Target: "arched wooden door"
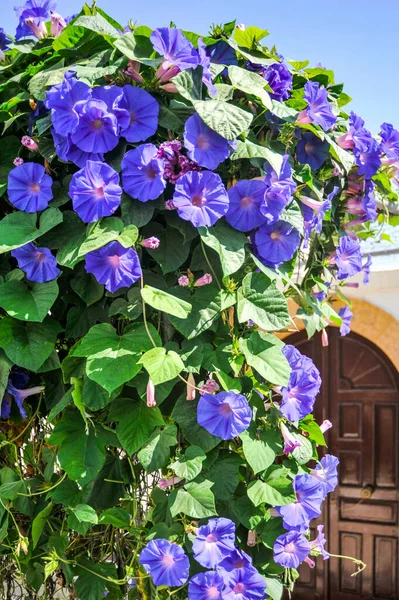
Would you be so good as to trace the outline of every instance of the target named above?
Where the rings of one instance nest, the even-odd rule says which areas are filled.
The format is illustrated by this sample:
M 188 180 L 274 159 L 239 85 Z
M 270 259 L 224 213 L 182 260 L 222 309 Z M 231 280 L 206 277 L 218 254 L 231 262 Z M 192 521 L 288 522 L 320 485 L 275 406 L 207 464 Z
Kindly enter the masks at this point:
M 284 341 L 296 345 L 302 353 L 311 357 L 320 370 L 324 382 L 315 407 L 315 417 L 319 423 L 328 418 L 334 427 L 326 433 L 328 451 L 340 458 L 339 485 L 325 503 L 323 514 L 315 524 L 321 523 L 325 525 L 328 542 L 327 548 L 331 553 L 361 558 L 368 566 L 359 576 L 352 577 L 355 567 L 351 561 L 333 558 L 324 562 L 319 556 L 315 570 L 303 564 L 294 599 L 321 600 L 388 600 L 399 599 L 399 556 L 398 552 L 399 518 L 399 468 L 399 379 L 397 371 L 389 360 L 376 346 L 357 334 L 341 337 L 338 330 L 329 327 L 329 347 L 322 348 L 319 336 L 308 341 L 304 333 L 294 335 Z

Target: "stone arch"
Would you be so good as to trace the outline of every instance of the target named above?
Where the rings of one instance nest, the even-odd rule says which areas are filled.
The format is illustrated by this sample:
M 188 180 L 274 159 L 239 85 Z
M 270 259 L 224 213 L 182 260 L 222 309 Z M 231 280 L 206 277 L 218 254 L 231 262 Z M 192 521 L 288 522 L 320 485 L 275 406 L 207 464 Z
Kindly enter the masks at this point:
M 359 335 L 375 344 L 391 361 L 399 372 L 399 322 L 391 315 L 379 307 L 364 300 L 352 298 L 352 305 L 353 315 L 351 330 Z M 305 328 L 302 320 L 295 318 L 295 323 L 299 332 Z M 292 302 L 290 306 L 291 315 L 294 316 L 298 306 Z M 284 337 L 288 336 L 285 333 Z

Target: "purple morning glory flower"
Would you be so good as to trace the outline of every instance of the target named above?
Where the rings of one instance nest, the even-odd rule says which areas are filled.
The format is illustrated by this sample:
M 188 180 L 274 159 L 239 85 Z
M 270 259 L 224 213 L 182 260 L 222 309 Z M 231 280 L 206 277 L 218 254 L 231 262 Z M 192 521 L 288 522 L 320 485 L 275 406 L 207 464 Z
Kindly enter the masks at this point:
M 185 122 L 184 139 L 184 145 L 188 152 L 189 158 L 197 163 L 201 166 L 211 170 L 216 169 L 220 163 L 229 157 L 231 148 L 231 144 L 223 137 L 214 131 L 204 123 L 200 117 L 195 113 Z
M 301 367 L 303 356 L 300 352 L 296 347 L 292 345 L 286 344 L 282 349 L 282 353 L 283 353 L 292 369 Z
M 12 42 L 11 38 L 7 35 L 4 29 L 0 27 L 0 60 L 4 60 L 4 51 L 10 50 L 9 49 L 8 44 L 12 43 Z
M 324 526 L 321 524 L 317 526 L 318 534 L 316 538 L 310 542 L 311 551 L 312 555 L 317 555 L 321 554 L 324 561 L 330 558 L 330 554 L 326 551 L 324 547 L 327 541 L 323 532 Z
M 283 159 L 279 176 L 268 162 L 264 162 L 265 178 L 265 182 L 269 187 L 277 183 L 288 186 L 290 190 L 291 195 L 295 193 L 296 189 L 296 184 L 293 179 L 292 174 L 292 169 L 289 161 L 290 157 L 289 153 L 282 156 Z
M 379 145 L 375 139 L 370 135 L 369 142 L 366 149 L 359 149 L 355 146 L 354 151 L 355 161 L 359 168 L 357 173 L 367 179 L 371 179 L 376 173 L 381 166 L 380 149 Z
M 146 571 L 151 577 L 155 586 L 159 586 L 164 585 L 170 587 L 177 587 L 185 584 L 188 578 L 189 570 L 189 561 L 182 547 L 165 539 L 155 539 L 150 541 L 140 554 L 139 561 Z
M 34 243 L 31 242 L 11 251 L 11 255 L 17 259 L 18 267 L 25 273 L 28 280 L 40 283 L 44 283 L 54 279 L 60 274 L 60 270 L 57 267 L 57 263 L 56 259 L 48 248 L 37 248 Z
M 82 150 L 72 143 L 70 135 L 64 137 L 58 134 L 52 129 L 51 131 L 57 156 L 60 159 L 66 162 L 70 161 L 82 168 L 85 166 L 88 160 L 103 162 L 104 156 L 102 153 L 86 152 Z
M 234 438 L 244 431 L 249 427 L 251 421 L 252 413 L 251 409 L 245 396 L 229 391 L 231 392 L 221 392 L 217 394 L 204 394 L 200 399 L 197 408 L 197 422 L 210 433 L 225 440 Z
M 322 166 L 329 154 L 329 143 L 322 140 L 312 133 L 311 132 L 302 134 L 301 138 L 298 142 L 296 148 L 297 159 L 302 164 L 308 164 L 312 169 L 317 170 Z
M 29 378 L 27 374 L 15 368 L 10 374 L 6 390 L 4 396 L 0 402 L 1 407 L 0 418 L 10 418 L 12 398 L 16 403 L 22 419 L 28 418 L 25 409 L 24 411 L 23 403 L 26 398 L 30 396 L 35 395 L 44 391 L 44 386 L 37 386 L 30 388 L 26 388 Z
M 327 200 L 321 202 L 301 195 L 302 211 L 304 219 L 304 235 L 306 246 L 312 232 L 320 233 L 322 229 L 323 220 L 325 213 L 331 209 L 330 195 Z
M 264 182 L 259 180 L 241 180 L 235 185 L 229 188 L 228 192 L 229 202 L 228 211 L 226 215 L 227 222 L 234 228 L 240 231 L 246 232 L 260 226 L 264 221 L 264 217 L 260 211 L 260 207 L 264 200 L 265 194 L 268 189 Z
M 118 209 L 121 200 L 122 190 L 119 184 L 119 175 L 114 169 L 105 163 L 101 162 L 87 161 L 85 167 L 73 175 L 69 188 L 69 196 L 71 197 L 74 211 L 75 210 L 84 223 L 94 222 L 103 217 L 112 215 Z
M 283 525 L 286 529 L 298 531 L 303 533 L 308 530 L 310 520 L 317 517 L 321 514 L 321 504 L 323 500 L 323 489 L 322 484 L 317 478 L 312 475 L 306 473 L 301 475 L 297 475 L 294 480 L 293 485 L 296 495 L 298 501 L 282 506 L 276 507 L 277 512 L 283 519 Z
M 145 90 L 131 85 L 127 85 L 120 89 L 124 91 L 117 103 L 117 107 L 127 112 L 128 119 L 126 125 L 121 131 L 121 135 L 129 142 L 135 142 L 144 141 L 156 133 L 158 125 L 159 103 Z
M 283 437 L 284 443 L 284 447 L 283 451 L 285 455 L 293 452 L 296 447 L 300 447 L 302 445 L 300 441 L 295 438 L 294 437 L 284 423 L 281 423 L 280 426 L 281 433 Z
M 394 129 L 393 125 L 385 122 L 381 126 L 380 136 L 382 141 L 381 142 L 381 149 L 389 159 L 399 160 L 399 130 Z
M 210 572 L 200 573 L 192 577 L 188 586 L 188 600 L 218 600 L 222 598 L 222 592 L 224 585 L 223 577 L 218 573 L 214 571 L 208 571 Z
M 235 526 L 234 522 L 226 518 L 221 517 L 209 519 L 208 523 L 198 528 L 196 534 L 192 549 L 194 554 L 194 558 L 203 566 L 207 568 L 213 568 L 218 565 L 235 550 Z
M 14 207 L 25 212 L 32 213 L 44 210 L 48 205 L 53 196 L 52 189 L 52 178 L 46 173 L 45 169 L 42 165 L 31 162 L 27 162 L 11 170 L 8 176 L 8 196 L 9 200 Z
M 259 210 L 269 224 L 278 220 L 284 208 L 291 202 L 292 198 L 290 187 L 286 184 L 277 182 L 272 184 L 267 190 L 263 201 Z
M 340 237 L 339 245 L 336 249 L 335 263 L 338 268 L 337 276 L 340 281 L 354 275 L 362 270 L 362 256 L 359 242 L 357 240 L 353 239 L 348 236 Z
M 237 56 L 235 50 L 224 41 L 220 40 L 214 44 L 208 45 L 206 48 L 206 53 L 210 58 L 212 63 L 225 65 L 227 66 L 234 65 L 238 65 Z
M 363 280 L 363 284 L 366 285 L 370 280 L 370 270 L 372 263 L 372 259 L 371 255 L 368 255 L 366 262 L 362 267 L 363 275 L 364 273 Z
M 105 102 L 101 100 L 94 99 L 78 105 L 76 109 L 79 115 L 79 124 L 72 134 L 71 139 L 74 144 L 86 152 L 97 152 L 101 153 L 110 151 L 115 148 L 118 143 L 118 122 L 116 116 L 110 112 Z
M 210 69 L 211 60 L 208 56 L 206 52 L 206 46 L 200 37 L 198 40 L 198 45 L 199 63 L 203 70 L 202 81 L 208 89 L 211 96 L 215 96 L 217 93 L 217 89 L 213 82 L 213 75 Z
M 330 454 L 326 454 L 311 472 L 311 475 L 318 480 L 321 484 L 323 495 L 323 499 L 328 495 L 326 494 L 333 492 L 335 488 L 338 484 L 338 474 L 337 469 L 339 462 L 338 458 Z
M 274 93 L 270 93 L 271 98 L 277 101 L 285 101 L 290 97 L 293 84 L 292 74 L 285 63 L 276 63 L 266 68 L 263 74 L 264 79 L 266 80 Z
M 291 259 L 294 255 L 300 244 L 300 234 L 293 226 L 286 222 L 281 220 L 267 225 L 264 225 L 251 237 L 261 260 L 264 264 L 272 268 L 276 268 L 281 264 Z
M 242 550 L 236 547 L 234 551 L 231 553 L 224 559 L 219 563 L 219 568 L 225 571 L 229 572 L 235 569 L 240 569 L 248 566 L 252 564 L 252 558 Z
M 375 184 L 369 180 L 363 180 L 361 187 L 359 195 L 351 195 L 349 187 L 348 188 L 348 193 L 350 194 L 346 201 L 347 212 L 350 214 L 357 215 L 357 218 L 349 222 L 348 225 L 351 226 L 361 223 L 375 220 L 377 216 L 377 208 L 374 194 Z M 358 184 L 353 184 L 351 185 L 355 186 Z
M 303 534 L 295 531 L 289 531 L 289 532 L 278 537 L 275 542 L 273 549 L 274 555 L 274 561 L 278 564 L 287 568 L 297 568 L 307 557 L 311 549 L 310 544 Z
M 288 387 L 281 387 L 282 394 L 281 413 L 288 419 L 293 422 L 299 421 L 312 411 L 316 396 L 319 392 L 321 384 L 321 378 L 318 370 L 311 359 L 302 355 L 300 361 L 295 360 L 295 366 L 292 366 Z M 285 355 L 285 346 L 282 351 Z M 290 357 L 286 356 L 289 361 Z
M 151 41 L 155 51 L 164 57 L 163 70 L 165 71 L 169 69 L 173 66 L 177 67 L 181 70 L 197 67 L 199 63 L 199 54 L 189 40 L 185 37 L 181 31 L 175 28 L 164 27 L 155 29 L 150 36 Z
M 229 205 L 229 198 L 220 176 L 209 171 L 197 172 L 191 171 L 180 177 L 176 184 L 173 199 L 173 203 L 177 210 L 179 217 L 190 222 L 196 227 L 206 226 L 210 227 L 218 220 L 227 213 Z
M 307 124 L 312 123 L 321 126 L 323 130 L 327 131 L 329 129 L 336 123 L 336 118 L 332 111 L 332 107 L 328 100 L 328 93 L 326 89 L 317 82 L 308 81 L 304 87 L 304 98 L 308 103 L 308 107 L 299 114 L 297 121 L 298 124 Z
M 123 287 L 129 287 L 142 276 L 142 272 L 138 256 L 135 250 L 131 248 L 124 248 L 118 241 L 114 241 L 107 244 L 101 248 L 90 252 L 85 255 L 85 266 L 86 272 L 93 274 L 98 282 L 105 285 L 105 288 L 112 293 Z
M 350 327 L 353 314 L 349 307 L 347 306 L 345 307 L 340 309 L 339 313 L 338 313 L 342 320 L 342 323 L 340 327 L 340 332 L 341 336 L 345 336 L 350 333 L 351 329 Z
M 26 20 L 32 20 L 34 27 L 38 27 L 46 20 L 50 20 L 50 11 L 55 10 L 56 6 L 55 0 L 29 0 L 21 7 L 16 7 L 15 10 L 19 22 L 17 27 L 15 39 L 18 40 L 24 37 L 32 34 L 32 29 L 26 22 Z
M 223 593 L 223 600 L 262 600 L 265 598 L 266 586 L 265 578 L 252 566 L 240 569 L 236 569 L 230 572 L 228 577 L 225 581 L 226 585 L 225 591 Z
M 77 80 L 72 70 L 64 74 L 64 81 L 60 84 L 52 87 L 47 93 L 45 104 L 51 111 L 51 116 L 53 127 L 56 133 L 65 137 L 75 131 L 78 126 L 80 127 L 78 109 L 82 107 L 91 97 L 91 88 L 83 82 Z
M 131 150 L 126 153 L 121 163 L 122 173 L 123 188 L 126 193 L 142 202 L 157 199 L 162 193 L 166 186 L 166 181 L 164 178 L 164 161 L 156 157 L 158 151 L 155 145 L 151 144 L 143 144 Z

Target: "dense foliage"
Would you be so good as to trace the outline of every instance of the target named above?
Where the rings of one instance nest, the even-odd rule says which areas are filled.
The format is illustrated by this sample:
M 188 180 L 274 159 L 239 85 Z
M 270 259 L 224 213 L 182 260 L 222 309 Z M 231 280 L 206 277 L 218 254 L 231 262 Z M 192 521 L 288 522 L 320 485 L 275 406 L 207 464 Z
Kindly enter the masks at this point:
M 373 222 L 385 219 L 384 204 L 398 198 L 392 186 L 399 156 L 399 133 L 386 123 L 375 139 L 358 116 L 344 112 L 350 99 L 329 69 L 286 60 L 261 43 L 268 31 L 231 23 L 215 27 L 204 37 L 171 27 L 122 26 L 98 8 L 85 6 L 80 14 L 68 20 L 54 12 L 53 0 L 29 0 L 18 12 L 16 40 L 0 30 L 0 380 L 1 419 L 0 518 L 0 577 L 4 598 L 53 598 L 59 591 L 81 600 L 108 598 L 251 600 L 282 597 L 283 585 L 292 589 L 300 563 L 329 558 L 321 525 L 316 539 L 309 533 L 309 522 L 320 515 L 322 502 L 337 483 L 337 458 L 325 453 L 324 433 L 331 423 L 316 424 L 311 412 L 322 382 L 314 363 L 281 340 L 303 320 L 309 335 L 321 335 L 327 344 L 327 325 L 339 326 L 343 335 L 350 331 L 351 305 L 342 292 L 348 277 L 361 274 L 367 283 L 371 260 L 362 257 L 359 240 L 379 233 Z

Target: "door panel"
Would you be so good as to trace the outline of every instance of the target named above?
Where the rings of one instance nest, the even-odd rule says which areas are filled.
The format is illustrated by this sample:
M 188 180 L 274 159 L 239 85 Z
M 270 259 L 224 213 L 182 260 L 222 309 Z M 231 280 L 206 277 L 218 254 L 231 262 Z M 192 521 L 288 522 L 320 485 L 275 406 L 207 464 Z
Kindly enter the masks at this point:
M 398 510 L 398 475 L 399 447 L 398 438 L 399 412 L 398 373 L 381 351 L 356 333 L 342 338 L 336 329 L 329 331 L 329 347 L 322 348 L 319 339 L 306 340 L 303 333 L 289 339 L 304 353 L 311 357 L 320 370 L 323 382 L 321 393 L 317 400 L 315 417 L 320 424 L 326 418 L 332 421 L 333 427 L 326 435 L 329 452 L 340 458 L 338 487 L 325 503 L 323 514 L 317 522 L 324 523 L 328 541 L 327 548 L 331 553 L 361 558 L 368 567 L 357 577 L 351 575 L 357 569 L 352 561 L 333 558 L 326 562 L 319 559 L 313 572 L 309 573 L 309 566 L 303 565 L 294 599 L 335 600 L 374 599 L 382 600 L 399 599 Z

